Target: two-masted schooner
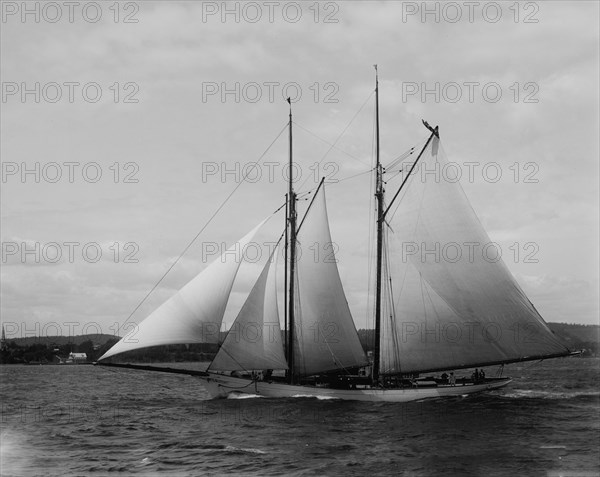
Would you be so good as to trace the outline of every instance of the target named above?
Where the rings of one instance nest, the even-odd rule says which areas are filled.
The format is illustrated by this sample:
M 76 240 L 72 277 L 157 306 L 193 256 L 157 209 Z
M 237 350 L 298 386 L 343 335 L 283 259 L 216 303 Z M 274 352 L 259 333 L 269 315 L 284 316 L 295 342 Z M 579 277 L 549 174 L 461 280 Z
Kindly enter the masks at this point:
M 219 342 L 223 317 L 240 263 L 233 254 L 224 253 L 145 319 L 101 357 L 98 364 L 188 374 L 200 377 L 211 396 L 220 397 L 236 392 L 271 397 L 313 396 L 352 400 L 402 402 L 436 397 L 462 395 L 502 387 L 511 381 L 506 377 L 484 377 L 480 372 L 471 377 L 455 378 L 455 370 L 570 355 L 570 351 L 555 337 L 499 257 L 486 256 L 480 251 L 491 242 L 456 180 L 438 180 L 430 174 L 418 174 L 422 170 L 434 170 L 447 163 L 440 143 L 439 130 L 424 123 L 431 133 L 411 165 L 391 164 L 384 168 L 379 158 L 379 82 L 376 74 L 375 99 L 376 119 L 375 184 L 376 220 L 374 352 L 371 360 L 363 350 L 344 291 L 333 252 L 317 258 L 309 254 L 297 256 L 298 246 L 317 243 L 332 245 L 322 180 L 301 220 L 297 211 L 297 198 L 291 173 L 287 195 L 285 241 L 279 245 L 285 249 L 285 333 L 281 331 L 275 268 L 269 258 L 206 372 L 112 363 L 107 358 L 135 349 L 168 344 Z M 400 185 L 390 194 L 385 192 L 386 175 L 399 172 L 398 166 L 405 168 Z M 251 241 L 262 223 L 231 248 L 239 250 Z M 292 112 L 290 103 L 289 124 L 289 163 L 292 171 Z M 445 372 L 437 378 L 433 373 Z

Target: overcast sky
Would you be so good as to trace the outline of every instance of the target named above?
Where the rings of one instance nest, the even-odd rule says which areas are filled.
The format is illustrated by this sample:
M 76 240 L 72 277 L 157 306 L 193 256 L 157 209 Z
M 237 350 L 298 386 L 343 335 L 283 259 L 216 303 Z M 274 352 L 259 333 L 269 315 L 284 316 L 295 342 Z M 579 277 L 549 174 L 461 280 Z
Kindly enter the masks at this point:
M 212 244 L 233 243 L 282 204 L 286 190 L 287 132 L 278 137 L 288 118 L 287 95 L 293 98 L 295 153 L 302 176 L 297 188 L 304 192 L 316 187 L 316 176 L 328 175 L 327 195 L 333 240 L 337 245 L 342 280 L 358 327 L 366 327 L 371 311 L 367 298 L 369 222 L 371 175 L 340 180 L 369 170 L 373 162 L 374 64 L 379 64 L 382 162 L 387 163 L 428 137 L 420 119 L 439 126 L 444 150 L 462 173 L 461 184 L 492 240 L 500 245 L 506 264 L 547 322 L 598 323 L 599 3 L 595 2 L 486 2 L 442 4 L 415 2 L 148 2 L 113 3 L 2 3 L 2 146 L 2 319 L 9 337 L 103 331 L 114 333 L 114 323 L 122 323 L 240 182 L 245 165 L 261 159 L 260 176 L 241 186 L 131 321 L 139 321 L 214 258 Z M 253 267 L 242 272 L 232 302 L 235 309 L 249 284 Z M 259 241 L 276 240 L 283 218 L 271 220 L 274 235 L 257 237 Z

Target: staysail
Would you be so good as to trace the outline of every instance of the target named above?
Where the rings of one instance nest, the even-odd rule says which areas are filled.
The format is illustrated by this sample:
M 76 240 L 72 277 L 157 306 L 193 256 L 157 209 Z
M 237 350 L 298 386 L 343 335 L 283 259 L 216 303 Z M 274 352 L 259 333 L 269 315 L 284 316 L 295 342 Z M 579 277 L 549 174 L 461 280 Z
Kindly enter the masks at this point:
M 266 219 L 230 248 L 170 298 L 127 334 L 100 358 L 101 360 L 120 353 L 137 349 L 160 345 L 195 343 L 218 343 L 221 324 L 232 287 L 242 259 L 241 253 L 259 229 L 266 221 Z
M 285 358 L 282 342 L 277 303 L 277 296 L 275 267 L 271 268 L 273 254 L 265 265 L 262 272 L 241 309 L 218 352 L 208 370 L 215 371 L 282 369 L 288 368 Z M 274 253 L 275 257 L 278 249 Z
M 527 358 L 566 355 L 570 351 L 556 339 L 540 315 L 519 286 L 502 260 L 499 247 L 490 240 L 466 198 L 452 167 L 448 166 L 436 136 L 424 151 L 421 162 L 407 182 L 399 198 L 387 215 L 385 275 L 386 295 L 382 308 L 381 372 L 385 374 L 404 373 L 464 367 L 514 361 Z
M 320 187 L 306 216 L 299 229 L 297 237 L 299 253 L 296 270 L 296 294 L 294 348 L 294 374 L 307 375 L 365 365 L 367 360 L 359 340 L 342 285 L 338 270 L 329 228 L 326 205 L 324 187 Z

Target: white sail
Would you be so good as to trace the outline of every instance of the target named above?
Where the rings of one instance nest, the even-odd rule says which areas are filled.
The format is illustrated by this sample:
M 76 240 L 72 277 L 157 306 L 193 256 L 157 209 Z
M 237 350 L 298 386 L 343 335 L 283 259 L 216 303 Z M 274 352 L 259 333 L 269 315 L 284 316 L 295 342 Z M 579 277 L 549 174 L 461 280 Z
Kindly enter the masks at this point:
M 300 375 L 309 375 L 332 370 L 360 366 L 366 364 L 367 360 L 359 340 L 339 275 L 329 228 L 325 198 L 324 187 L 321 187 L 299 230 L 297 239 L 300 252 L 296 269 L 296 297 L 294 337 L 294 372 Z
M 482 365 L 516 360 L 529 357 L 565 354 L 569 351 L 557 340 L 514 279 L 498 254 L 498 249 L 491 241 L 473 211 L 461 187 L 452 175 L 439 145 L 439 139 L 434 138 L 385 220 L 390 224 L 386 235 L 388 268 L 384 282 L 388 293 L 382 310 L 381 373 L 404 373 Z
M 275 267 L 271 268 L 272 255 L 265 265 L 262 272 L 241 309 L 217 354 L 208 369 L 214 371 L 281 369 L 288 369 L 283 349 L 277 302 L 277 293 L 275 277 Z
M 234 281 L 242 259 L 242 252 L 258 230 L 267 221 L 265 220 L 230 248 L 152 313 L 118 342 L 99 359 L 101 360 L 120 353 L 137 349 L 160 345 L 194 343 L 218 343 L 222 320 Z

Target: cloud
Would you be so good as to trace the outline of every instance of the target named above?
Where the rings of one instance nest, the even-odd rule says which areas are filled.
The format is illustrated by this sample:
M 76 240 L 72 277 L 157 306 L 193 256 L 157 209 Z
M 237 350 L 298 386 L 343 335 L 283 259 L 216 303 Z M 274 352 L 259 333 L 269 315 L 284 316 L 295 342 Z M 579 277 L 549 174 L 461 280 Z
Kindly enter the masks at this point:
M 294 105 L 294 156 L 304 175 L 303 193 L 314 188 L 319 177 L 333 171 L 336 180 L 370 170 L 374 159 L 374 63 L 380 65 L 381 156 L 386 163 L 425 139 L 421 118 L 439 126 L 448 159 L 462 165 L 470 161 L 479 164 L 474 177 L 461 183 L 488 233 L 506 249 L 518 241 L 522 259 L 525 243 L 537 243 L 539 263 L 507 262 L 517 277 L 547 277 L 541 286 L 534 279 L 525 286 L 550 320 L 573 316 L 572 321 L 589 322 L 597 311 L 598 207 L 598 3 L 538 3 L 537 23 L 524 23 L 525 7 L 520 5 L 521 20 L 515 22 L 508 4 L 502 4 L 503 20 L 493 24 L 477 14 L 474 22 L 421 21 L 419 15 L 402 18 L 407 2 L 338 2 L 336 12 L 319 3 L 319 21 L 311 4 L 302 4 L 302 19 L 296 23 L 284 20 L 278 10 L 274 21 L 222 21 L 220 14 L 203 18 L 202 3 L 168 3 L 140 2 L 137 23 L 114 22 L 108 9 L 99 23 L 3 22 L 3 81 L 33 84 L 80 82 L 73 103 L 64 98 L 56 103 L 13 95 L 3 105 L 2 158 L 19 166 L 18 174 L 2 177 L 2 241 L 98 243 L 104 252 L 101 260 L 90 264 L 81 256 L 74 262 L 24 264 L 11 255 L 2 267 L 2 315 L 17 320 L 54 320 L 59 318 L 96 321 L 107 327 L 126 318 L 195 235 L 210 221 L 195 245 L 132 319 L 139 320 L 203 267 L 202 248 L 205 243 L 232 243 L 283 203 L 287 187 L 281 172 L 287 161 L 287 134 L 277 137 L 289 118 L 282 87 L 293 82 L 301 88 L 302 96 Z M 327 185 L 328 210 L 343 282 L 358 326 L 372 313 L 368 306 L 369 232 L 372 227 L 372 176 L 366 175 Z M 279 165 L 272 180 L 266 172 L 258 182 L 244 184 L 224 203 L 240 182 L 241 167 L 258 160 Z M 99 84 L 103 97 L 96 103 L 85 101 L 80 90 L 90 81 Z M 61 180 L 50 183 L 42 168 L 53 161 L 64 170 Z M 140 263 L 123 263 L 125 243 L 137 243 Z M 481 95 L 484 85 L 499 84 L 503 97 L 496 103 Z M 441 93 L 451 82 L 461 87 L 462 99 L 452 103 Z M 487 164 L 497 164 L 503 175 L 496 183 L 481 174 Z M 261 99 L 252 103 L 242 90 L 249 83 L 260 85 Z M 81 172 L 93 162 L 103 173 L 96 183 Z M 78 163 L 72 182 L 68 180 L 66 161 Z M 473 101 L 468 101 L 468 82 L 479 83 Z M 278 238 L 283 221 L 276 218 L 270 234 Z M 134 163 L 136 183 L 124 181 Z M 207 84 L 219 86 L 217 94 L 206 96 Z M 135 90 L 136 103 L 124 103 L 125 96 Z M 419 93 L 406 96 L 407 85 L 419 87 Z M 252 280 L 244 270 L 240 283 L 246 287 Z M 440 93 L 422 96 L 423 90 L 437 87 Z M 22 167 L 40 171 L 22 177 Z M 244 293 L 236 288 L 234 301 L 239 302 Z M 217 173 L 208 177 L 206 168 L 216 166 Z M 118 243 L 119 261 L 114 263 L 114 246 Z M 538 102 L 524 102 L 530 93 Z M 337 23 L 325 23 L 328 13 Z M 267 84 L 274 83 L 272 99 Z

